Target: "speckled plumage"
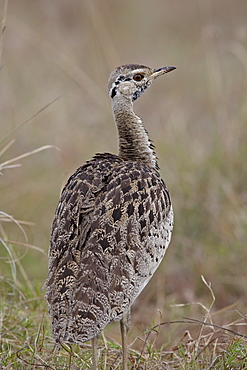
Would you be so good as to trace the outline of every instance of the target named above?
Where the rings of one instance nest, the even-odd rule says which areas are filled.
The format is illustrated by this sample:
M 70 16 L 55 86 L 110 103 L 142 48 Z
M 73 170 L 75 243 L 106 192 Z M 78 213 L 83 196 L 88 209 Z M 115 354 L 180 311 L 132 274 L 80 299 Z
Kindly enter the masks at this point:
M 171 238 L 173 223 L 173 214 L 169 192 L 158 171 L 155 153 L 140 118 L 133 113 L 132 104 L 138 91 L 144 91 L 151 83 L 150 76 L 157 71 L 144 66 L 134 65 L 120 66 L 111 75 L 109 82 L 109 93 L 112 98 L 113 111 L 119 135 L 119 156 L 106 153 L 96 155 L 77 170 L 69 179 L 63 190 L 56 211 L 52 227 L 49 256 L 49 274 L 46 284 L 49 309 L 52 319 L 53 333 L 57 343 L 65 342 L 82 343 L 96 337 L 112 320 L 122 320 L 129 310 L 133 302 L 151 278 L 163 258 Z M 135 73 L 144 73 L 148 80 L 144 84 L 133 82 Z
M 58 342 L 83 342 L 89 340 L 98 334 L 113 320 L 120 320 L 152 276 L 162 259 L 170 240 L 172 228 L 171 205 L 168 191 L 158 172 L 139 162 L 123 161 L 117 156 L 109 154 L 95 155 L 95 157 L 77 170 L 70 178 L 63 191 L 56 212 L 52 229 L 49 271 L 50 275 L 47 282 L 48 289 L 47 295 L 52 315 L 53 334 Z

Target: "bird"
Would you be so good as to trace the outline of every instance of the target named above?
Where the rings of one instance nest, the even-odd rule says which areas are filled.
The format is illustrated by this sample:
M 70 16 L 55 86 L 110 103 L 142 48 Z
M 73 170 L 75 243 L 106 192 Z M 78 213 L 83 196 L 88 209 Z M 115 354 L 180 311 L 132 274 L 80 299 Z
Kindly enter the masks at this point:
M 92 369 L 96 370 L 98 365 L 97 343 L 98 337 L 107 325 L 113 321 L 120 321 L 122 341 L 122 369 L 127 370 L 128 357 L 127 346 L 127 335 L 130 325 L 130 313 L 132 304 L 150 280 L 163 258 L 171 239 L 173 224 L 173 210 L 170 195 L 166 185 L 161 177 L 154 145 L 147 132 L 140 117 L 134 113 L 133 104 L 153 82 L 157 78 L 177 68 L 168 66 L 155 69 L 139 64 L 127 64 L 115 68 L 109 77 L 108 90 L 112 105 L 112 110 L 118 134 L 119 149 L 118 155 L 107 153 L 95 154 L 93 158 L 77 169 L 67 182 L 62 191 L 52 225 L 49 250 L 49 259 L 48 276 L 46 282 L 46 297 L 51 318 L 53 335 L 58 346 L 64 343 L 82 343 L 92 340 Z

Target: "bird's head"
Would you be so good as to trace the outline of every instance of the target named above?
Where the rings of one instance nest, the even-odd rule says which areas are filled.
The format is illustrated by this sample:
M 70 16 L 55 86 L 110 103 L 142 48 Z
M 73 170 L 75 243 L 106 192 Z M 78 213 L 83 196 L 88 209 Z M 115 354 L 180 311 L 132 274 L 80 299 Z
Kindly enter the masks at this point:
M 170 66 L 162 67 L 157 69 L 153 69 L 146 66 L 135 64 L 129 64 L 117 67 L 111 74 L 109 78 L 108 86 L 109 94 L 112 99 L 116 99 L 119 97 L 124 97 L 129 100 L 134 101 L 141 96 L 144 91 L 149 87 L 156 78 L 177 68 L 176 67 Z

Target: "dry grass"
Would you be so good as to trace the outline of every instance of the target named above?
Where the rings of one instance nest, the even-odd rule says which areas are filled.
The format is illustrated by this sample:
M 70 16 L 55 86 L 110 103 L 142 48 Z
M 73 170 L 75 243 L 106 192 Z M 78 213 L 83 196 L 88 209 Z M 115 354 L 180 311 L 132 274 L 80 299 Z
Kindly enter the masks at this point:
M 202 321 L 191 319 L 186 319 L 163 322 L 152 326 L 133 338 L 133 342 L 129 344 L 129 368 L 143 370 L 156 369 L 245 369 L 247 365 L 247 336 L 240 333 L 241 329 L 246 332 L 246 319 L 236 312 L 237 319 L 223 327 L 214 323 L 223 312 L 219 312 L 211 316 L 210 307 Z M 6 280 L 2 282 L 1 295 L 6 298 L 1 302 L 1 338 L 0 342 L 1 360 L 0 364 L 5 370 L 20 369 L 89 369 L 91 365 L 91 345 L 86 343 L 82 347 L 64 345 L 58 352 L 50 331 L 50 320 L 47 314 L 47 309 L 43 294 L 37 287 L 32 292 L 25 286 L 25 290 L 15 287 Z M 121 368 L 121 347 L 119 342 L 107 335 L 102 337 L 99 348 L 99 369 L 105 369 L 116 370 Z M 168 339 L 162 346 L 156 346 L 159 338 L 172 331 L 174 327 L 183 327 L 183 335 L 175 340 Z M 192 327 L 196 327 L 196 334 L 191 334 Z
M 5 0 L 0 5 L 1 16 L 0 61 L 0 95 L 1 133 L 0 150 L 2 166 L 0 216 L 1 232 L 0 261 L 1 295 L 1 344 L 4 354 L 2 361 L 5 368 L 56 368 L 56 361 L 61 361 L 61 368 L 69 368 L 71 362 L 85 367 L 82 362 L 91 356 L 86 346 L 83 361 L 76 349 L 54 355 L 46 304 L 39 288 L 45 281 L 50 228 L 60 189 L 70 173 L 96 152 L 106 151 L 117 152 L 116 135 L 106 88 L 109 73 L 118 64 L 135 62 L 157 67 L 170 64 L 177 66 L 177 71 L 157 82 L 136 104 L 136 112 L 141 115 L 152 138 L 156 145 L 163 176 L 171 192 L 175 211 L 175 227 L 172 243 L 164 261 L 148 286 L 133 306 L 131 338 L 133 366 L 148 368 L 149 361 L 157 362 L 158 368 L 205 369 L 245 369 L 246 339 L 227 330 L 246 335 L 246 323 L 247 195 L 247 115 L 246 92 L 247 87 L 246 2 L 225 0 L 203 1 L 126 0 L 122 2 L 93 0 L 89 2 L 58 0 L 53 1 Z M 102 344 L 102 369 L 106 357 L 115 369 L 119 360 L 119 332 L 117 326 L 111 325 L 105 332 L 108 349 Z M 152 332 L 144 346 L 147 327 L 156 327 L 157 333 Z M 208 326 L 182 319 L 188 317 L 217 326 Z M 202 274 L 212 287 L 201 280 Z M 178 322 L 165 326 L 160 322 Z M 42 150 L 48 148 L 61 148 L 57 150 Z M 213 301 L 210 287 L 216 297 Z

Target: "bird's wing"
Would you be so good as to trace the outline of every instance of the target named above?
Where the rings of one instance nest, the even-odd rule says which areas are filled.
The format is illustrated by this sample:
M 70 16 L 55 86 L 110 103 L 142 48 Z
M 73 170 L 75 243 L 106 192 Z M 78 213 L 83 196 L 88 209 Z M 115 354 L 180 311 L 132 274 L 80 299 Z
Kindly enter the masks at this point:
M 165 185 L 155 170 L 136 162 L 121 162 L 114 165 L 106 165 L 106 159 L 98 158 L 97 167 L 103 169 L 98 172 L 92 162 L 73 175 L 62 194 L 56 213 L 53 225 L 50 250 L 50 275 L 47 282 L 47 296 L 53 320 L 54 335 L 68 341 L 83 342 L 99 334 L 110 321 L 120 319 L 149 280 L 163 257 L 170 240 L 172 227 L 172 214 L 170 198 Z

